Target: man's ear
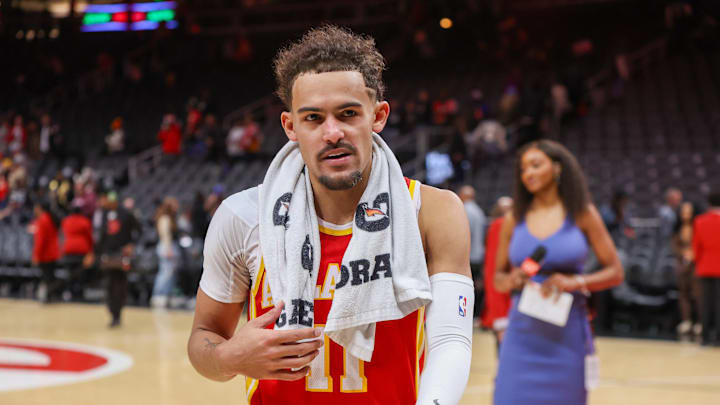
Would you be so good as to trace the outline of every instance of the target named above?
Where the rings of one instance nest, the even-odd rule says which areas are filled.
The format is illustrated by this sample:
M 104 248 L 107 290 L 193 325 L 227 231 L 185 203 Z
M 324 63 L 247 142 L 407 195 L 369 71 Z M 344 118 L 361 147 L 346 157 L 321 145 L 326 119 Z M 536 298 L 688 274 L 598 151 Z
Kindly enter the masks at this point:
M 294 124 L 292 118 L 292 113 L 284 110 L 281 114 L 281 124 L 289 140 L 293 141 L 297 141 L 297 136 L 294 130 Z
M 380 133 L 384 128 L 387 122 L 389 116 L 390 110 L 389 103 L 386 101 L 381 101 L 376 103 L 374 110 L 374 118 L 372 126 L 372 130 L 376 133 Z

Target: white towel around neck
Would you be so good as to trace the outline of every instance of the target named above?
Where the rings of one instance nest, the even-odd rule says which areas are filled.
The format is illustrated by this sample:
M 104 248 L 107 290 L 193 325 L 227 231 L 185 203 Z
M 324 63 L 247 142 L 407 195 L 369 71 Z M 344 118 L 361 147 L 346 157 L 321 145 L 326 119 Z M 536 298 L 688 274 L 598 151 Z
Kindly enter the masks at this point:
M 341 279 L 337 282 L 331 309 L 324 328 L 327 335 L 354 356 L 365 361 L 371 361 L 377 322 L 403 318 L 431 301 L 431 290 L 415 207 L 399 164 L 393 153 L 379 135 L 373 134 L 373 157 L 370 177 L 356 210 L 352 236 L 342 260 Z M 267 275 L 274 302 L 284 301 L 285 311 L 275 325 L 275 329 L 295 329 L 314 326 L 313 306 L 320 261 L 320 244 L 318 224 L 311 183 L 297 143 L 289 142 L 278 153 L 269 167 L 260 190 L 259 212 L 260 242 Z

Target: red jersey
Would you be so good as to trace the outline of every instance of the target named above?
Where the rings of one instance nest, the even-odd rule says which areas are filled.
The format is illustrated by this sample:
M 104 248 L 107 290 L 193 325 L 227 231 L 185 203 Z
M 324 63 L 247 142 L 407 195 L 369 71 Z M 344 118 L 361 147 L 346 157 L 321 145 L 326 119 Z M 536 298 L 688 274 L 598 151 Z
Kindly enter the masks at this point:
M 246 387 L 249 405 L 302 404 L 325 405 L 410 405 L 415 404 L 424 358 L 424 307 L 401 319 L 377 323 L 374 350 L 371 362 L 365 362 L 356 358 L 326 336 L 325 344 L 311 364 L 310 376 L 294 381 L 260 380 L 246 378 Z M 314 301 L 315 327 L 322 327 L 326 321 L 332 303 L 335 283 L 340 277 L 340 266 L 343 256 L 352 236 L 352 223 L 343 228 L 329 225 L 320 226 L 321 258 Z M 269 311 L 273 306 L 269 283 L 266 277 L 264 266 L 261 262 L 259 273 L 250 291 L 248 318 L 253 319 Z M 409 181 L 410 195 L 419 194 L 419 183 Z

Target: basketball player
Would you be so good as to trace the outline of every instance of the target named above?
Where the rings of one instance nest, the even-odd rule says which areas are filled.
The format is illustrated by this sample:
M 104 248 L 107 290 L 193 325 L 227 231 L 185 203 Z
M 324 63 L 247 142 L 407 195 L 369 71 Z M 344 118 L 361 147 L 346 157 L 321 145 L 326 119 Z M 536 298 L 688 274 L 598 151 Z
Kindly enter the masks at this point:
M 251 405 L 268 404 L 398 404 L 455 405 L 461 397 L 468 378 L 471 358 L 473 287 L 469 264 L 469 225 L 461 202 L 454 194 L 407 179 L 400 189 L 410 193 L 424 252 L 417 252 L 427 265 L 432 302 L 402 318 L 377 322 L 372 360 L 364 362 L 323 334 L 321 328 L 332 308 L 339 265 L 353 236 L 356 211 L 373 169 L 373 133 L 381 133 L 390 113 L 388 103 L 383 100 L 383 59 L 372 40 L 331 25 L 311 30 L 298 42 L 280 52 L 274 61 L 279 94 L 288 109 L 280 115 L 286 137 L 298 144 L 309 180 L 319 227 L 321 254 L 311 327 L 292 330 L 277 330 L 285 319 L 284 309 L 295 304 L 273 300 L 267 273 L 279 270 L 265 267 L 268 246 L 260 246 L 259 199 L 265 189 L 251 188 L 226 199 L 215 213 L 207 235 L 204 253 L 204 271 L 198 292 L 194 323 L 188 345 L 189 358 L 198 372 L 211 380 L 226 381 L 238 375 L 245 375 L 248 401 Z M 249 322 L 236 330 L 238 320 L 247 302 Z M 366 209 L 367 216 L 384 214 L 381 210 Z M 393 262 L 393 272 L 404 264 Z

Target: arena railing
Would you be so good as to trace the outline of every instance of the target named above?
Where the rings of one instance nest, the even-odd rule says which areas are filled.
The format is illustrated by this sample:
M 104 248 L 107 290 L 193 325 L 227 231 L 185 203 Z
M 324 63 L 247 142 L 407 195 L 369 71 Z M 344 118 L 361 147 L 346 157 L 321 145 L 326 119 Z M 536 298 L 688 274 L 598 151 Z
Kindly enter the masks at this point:
M 161 145 L 157 145 L 135 155 L 128 159 L 128 172 L 129 182 L 132 184 L 137 180 L 139 176 L 150 173 L 161 164 L 163 153 Z

